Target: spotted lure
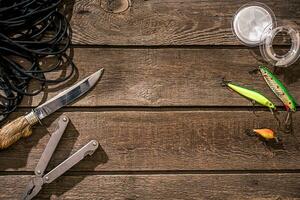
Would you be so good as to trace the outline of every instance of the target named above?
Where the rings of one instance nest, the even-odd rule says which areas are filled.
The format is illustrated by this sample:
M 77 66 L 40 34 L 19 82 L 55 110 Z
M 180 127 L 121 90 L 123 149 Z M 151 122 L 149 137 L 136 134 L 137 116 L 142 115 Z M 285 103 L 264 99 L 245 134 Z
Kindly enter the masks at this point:
M 274 103 L 273 103 L 267 98 L 261 94 L 255 91 L 248 89 L 247 88 L 236 85 L 228 81 L 224 81 L 224 78 L 223 80 L 223 85 L 226 86 L 234 91 L 250 100 L 254 103 L 258 103 L 269 108 L 271 111 L 276 110 L 276 107 Z
M 264 79 L 273 92 L 283 103 L 288 111 L 296 112 L 297 104 L 295 100 L 291 95 L 287 89 L 283 84 L 276 76 L 271 73 L 269 69 L 263 66 L 259 66 L 259 70 L 261 73 Z

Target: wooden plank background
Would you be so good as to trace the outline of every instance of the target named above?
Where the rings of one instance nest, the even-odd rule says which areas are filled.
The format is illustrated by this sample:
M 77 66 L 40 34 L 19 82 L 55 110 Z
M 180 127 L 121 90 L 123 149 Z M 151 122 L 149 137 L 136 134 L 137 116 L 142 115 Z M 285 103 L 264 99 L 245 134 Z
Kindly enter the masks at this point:
M 106 12 L 101 6 L 101 2 L 105 2 L 109 0 L 95 0 L 91 1 L 76 1 L 73 8 L 73 13 L 71 23 L 74 30 L 73 40 L 75 44 L 104 45 L 181 45 L 239 45 L 239 43 L 233 35 L 231 29 L 231 23 L 232 17 L 239 7 L 248 2 L 244 0 L 240 1 L 232 0 L 225 1 L 221 0 L 214 1 L 176 0 L 150 0 L 146 1 L 142 0 L 132 0 L 132 4 L 131 8 L 121 14 L 117 14 Z M 299 23 L 300 8 L 298 0 L 291 0 L 287 1 L 281 0 L 264 0 L 263 2 L 272 8 L 278 20 L 283 20 L 288 19 Z M 118 2 L 123 2 L 128 0 L 115 0 Z M 112 10 L 119 6 L 110 6 Z M 70 0 L 69 4 L 73 3 Z
M 79 69 L 79 79 L 87 76 L 100 68 L 105 68 L 104 75 L 98 85 L 84 99 L 72 105 L 73 106 L 87 107 L 92 106 L 252 106 L 251 103 L 238 95 L 229 91 L 225 88 L 221 87 L 222 78 L 224 77 L 237 83 L 262 92 L 280 106 L 280 101 L 274 96 L 260 75 L 250 75 L 248 72 L 254 69 L 260 64 L 264 64 L 256 55 L 254 51 L 248 49 L 216 48 L 209 47 L 204 49 L 192 48 L 158 48 L 133 48 L 74 48 L 74 59 Z M 300 69 L 297 64 L 293 67 L 282 70 L 279 75 L 288 85 L 289 89 L 296 99 L 300 99 Z M 75 81 L 70 81 L 62 87 L 50 86 L 46 94 L 42 93 L 34 98 L 26 98 L 23 102 L 24 107 L 30 105 L 35 106 L 65 89 L 65 86 L 71 86 Z
M 273 145 L 270 152 L 257 138 L 251 138 L 244 133 L 247 129 L 268 127 L 277 130 L 277 125 L 272 115 L 267 109 L 257 106 L 254 115 L 251 103 L 238 95 L 231 92 L 221 86 L 222 77 L 264 93 L 279 106 L 279 110 L 284 110 L 280 102 L 273 94 L 259 75 L 251 75 L 247 72 L 264 63 L 257 48 L 248 48 L 241 45 L 231 32 L 231 19 L 236 10 L 248 1 L 160 0 L 132 0 L 130 8 L 120 13 L 112 13 L 124 4 L 125 0 L 110 1 L 106 0 L 65 0 L 73 32 L 73 48 L 71 52 L 79 71 L 71 81 L 58 86 L 49 86 L 45 92 L 32 98 L 25 98 L 17 112 L 10 116 L 10 120 L 29 111 L 82 78 L 103 67 L 105 71 L 101 81 L 84 98 L 52 115 L 35 128 L 32 136 L 21 140 L 8 149 L 0 151 L 0 199 L 19 199 L 33 173 L 35 167 L 55 125 L 57 118 L 62 114 L 68 115 L 71 121 L 49 165 L 47 171 L 56 166 L 90 140 L 95 139 L 99 141 L 100 147 L 93 156 L 85 159 L 53 183 L 45 186 L 36 199 L 114 199 L 119 200 L 170 199 L 265 199 L 300 199 L 300 176 L 299 113 L 293 114 L 294 126 L 294 135 L 281 133 L 284 145 Z M 294 21 L 300 25 L 300 1 L 296 0 L 264 1 L 274 12 L 278 19 Z M 283 80 L 296 99 L 300 100 L 300 63 L 298 62 L 291 67 L 277 71 L 278 76 Z M 286 39 L 282 38 L 277 44 L 277 49 L 286 49 Z M 285 113 L 280 111 L 280 119 L 284 118 Z M 60 74 L 50 74 L 54 77 Z
M 70 117 L 72 123 L 64 135 L 49 167 L 53 168 L 61 162 L 68 156 L 92 139 L 98 140 L 102 148 L 90 159 L 77 165 L 73 170 L 78 171 L 109 171 L 164 170 L 258 170 L 280 170 L 299 169 L 300 159 L 298 142 L 292 135 L 283 135 L 282 138 L 285 142 L 284 146 L 275 146 L 273 153 L 263 146 L 259 140 L 247 136 L 244 131 L 251 128 L 268 127 L 276 129 L 276 125 L 271 114 L 266 112 L 257 112 L 258 118 L 248 111 L 130 111 L 97 111 L 69 112 L 64 113 Z M 45 127 L 37 126 L 33 136 L 27 139 L 23 139 L 6 151 L 2 152 L 0 160 L 1 164 L 0 169 L 7 171 L 31 171 L 35 166 L 50 136 L 47 133 L 52 131 L 56 126 Z M 53 123 L 62 113 L 58 112 L 44 121 L 45 125 Z M 295 121 L 299 121 L 299 113 L 293 117 Z M 299 127 L 296 126 L 295 132 L 299 132 Z M 8 160 L 14 161 L 14 165 L 10 162 Z
M 234 199 L 258 199 L 257 196 L 261 199 L 282 199 L 281 197 L 288 199 L 298 199 L 294 197 L 299 197 L 299 185 L 294 184 L 299 181 L 300 174 L 294 174 L 225 174 L 218 175 L 214 174 L 204 174 L 164 175 L 71 175 L 65 176 L 54 183 L 49 184 L 39 194 L 38 199 L 151 199 L 155 200 L 168 199 L 173 199 L 177 200 L 184 199 L 210 199 L 208 200 L 221 199 L 231 200 Z M 22 175 L 7 177 L 0 177 L 0 183 L 8 188 L 7 192 L 0 194 L 1 199 L 17 199 L 22 194 L 20 192 L 30 179 L 30 176 Z

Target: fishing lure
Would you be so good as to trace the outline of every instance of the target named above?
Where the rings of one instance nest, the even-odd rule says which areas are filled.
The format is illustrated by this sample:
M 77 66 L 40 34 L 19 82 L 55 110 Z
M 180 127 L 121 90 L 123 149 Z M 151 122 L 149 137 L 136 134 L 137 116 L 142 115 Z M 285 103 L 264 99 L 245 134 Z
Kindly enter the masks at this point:
M 282 145 L 282 140 L 278 138 L 277 134 L 272 130 L 267 128 L 263 128 L 261 129 L 257 129 L 249 130 L 251 129 L 246 129 L 246 134 L 251 137 L 257 136 L 255 137 L 257 137 L 263 142 L 264 146 L 265 146 L 270 150 L 269 148 L 270 146 L 275 147 L 274 144 L 277 144 Z M 279 147 L 278 145 L 277 147 Z
M 283 84 L 276 76 L 271 73 L 269 69 L 263 66 L 259 66 L 259 70 L 261 73 L 265 81 L 273 92 L 283 103 L 288 111 L 296 112 L 297 106 L 297 105 L 296 101 Z
M 253 104 L 257 102 L 258 103 L 269 108 L 273 114 L 274 109 L 275 111 L 276 109 L 276 107 L 274 103 L 273 103 L 267 98 L 261 94 L 255 91 L 248 89 L 244 87 L 240 86 L 234 84 L 229 81 L 225 81 L 223 78 L 222 85 L 225 86 L 226 86 L 234 91 L 250 100 Z
M 272 140 L 276 140 L 274 141 L 278 142 L 278 139 L 276 135 L 273 130 L 269 129 L 253 129 L 253 132 L 257 135 L 261 137 L 265 140 L 267 141 Z
M 268 68 L 263 66 L 259 66 L 259 70 L 263 77 L 265 81 L 276 96 L 281 100 L 285 107 L 288 113 L 287 112 L 286 118 L 284 122 L 285 126 L 285 131 L 287 132 L 291 132 L 292 130 L 292 112 L 296 112 L 297 107 L 297 103 L 293 96 L 291 95 L 287 89 L 279 79 L 274 75 L 271 72 Z

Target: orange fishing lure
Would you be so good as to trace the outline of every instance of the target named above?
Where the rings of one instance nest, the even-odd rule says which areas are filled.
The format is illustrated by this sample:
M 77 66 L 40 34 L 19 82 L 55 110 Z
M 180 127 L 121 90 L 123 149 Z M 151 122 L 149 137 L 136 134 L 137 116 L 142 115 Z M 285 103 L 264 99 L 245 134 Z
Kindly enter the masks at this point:
M 273 139 L 277 141 L 278 140 L 276 136 L 275 132 L 270 129 L 253 129 L 253 132 L 258 135 L 262 137 L 266 140 L 273 140 Z
M 274 142 L 279 143 L 280 140 L 278 138 L 276 134 L 273 130 L 265 128 L 261 129 L 253 129 L 252 131 L 249 129 L 246 130 L 247 135 L 252 136 L 256 136 L 260 138 L 266 142 L 271 141 L 276 141 Z

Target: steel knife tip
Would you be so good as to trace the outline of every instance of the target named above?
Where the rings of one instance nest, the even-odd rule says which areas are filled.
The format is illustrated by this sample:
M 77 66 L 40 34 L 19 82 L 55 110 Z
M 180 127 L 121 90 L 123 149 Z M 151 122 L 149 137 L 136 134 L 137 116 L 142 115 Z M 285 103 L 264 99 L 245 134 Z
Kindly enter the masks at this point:
M 90 77 L 91 78 L 95 80 L 99 80 L 101 77 L 103 73 L 104 69 L 105 68 L 101 68 L 101 69 L 92 74 Z
M 104 71 L 104 68 L 102 68 L 96 72 L 94 73 L 97 74 L 97 77 L 100 78 Z

